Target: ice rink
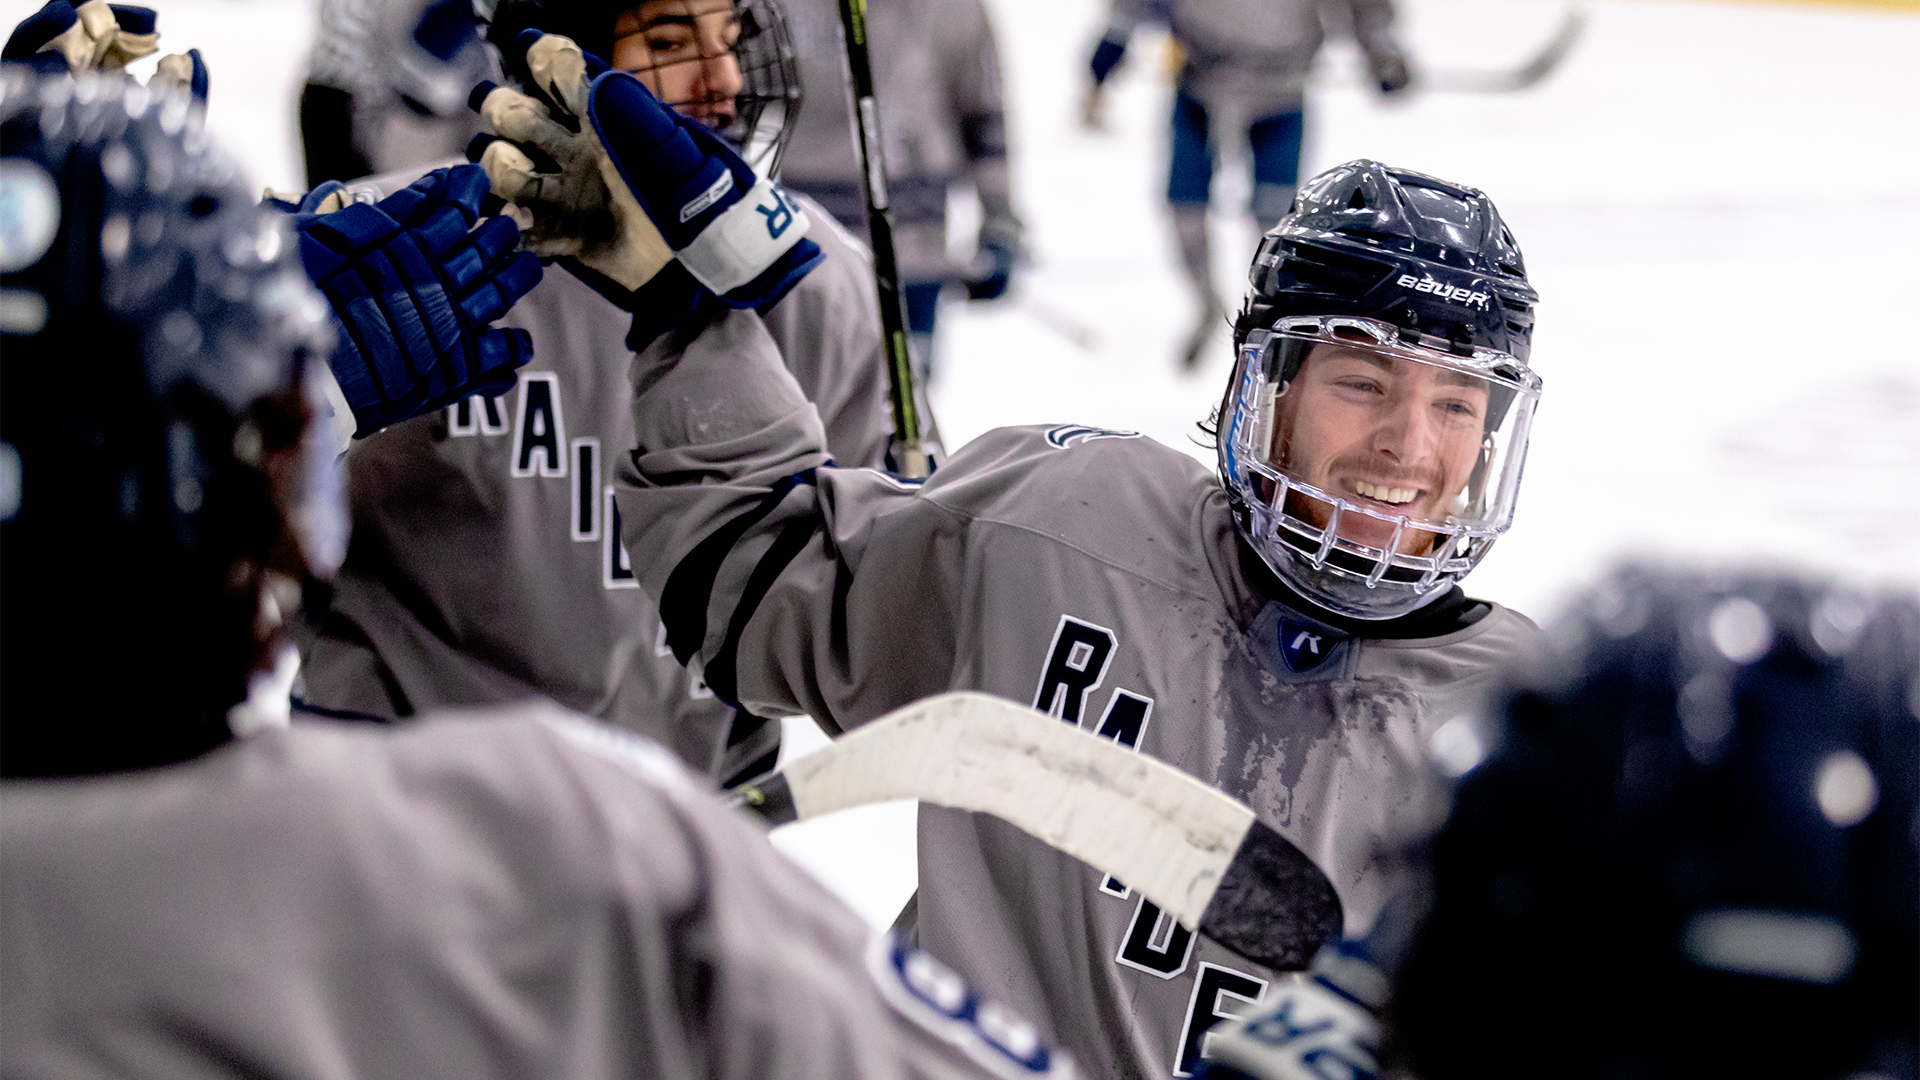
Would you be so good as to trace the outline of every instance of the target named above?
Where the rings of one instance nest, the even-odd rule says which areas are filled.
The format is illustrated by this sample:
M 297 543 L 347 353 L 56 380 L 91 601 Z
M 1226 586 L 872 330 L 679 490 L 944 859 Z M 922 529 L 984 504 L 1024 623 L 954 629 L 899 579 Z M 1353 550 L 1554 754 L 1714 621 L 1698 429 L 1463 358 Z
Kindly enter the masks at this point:
M 1353 56 L 1333 47 L 1310 97 L 1306 172 L 1365 156 L 1482 188 L 1495 199 L 1522 246 L 1541 298 L 1533 359 L 1546 384 L 1515 528 L 1468 583 L 1470 591 L 1545 619 L 1561 595 L 1622 555 L 1798 563 L 1869 582 L 1920 582 L 1920 94 L 1920 3 L 1851 6 L 1601 0 L 1586 5 L 1587 31 L 1560 68 L 1535 89 L 1507 95 L 1425 94 L 1386 104 L 1352 80 Z M 1075 422 L 1136 430 L 1209 459 L 1194 430 L 1220 396 L 1231 357 L 1224 325 L 1201 371 L 1178 372 L 1174 358 L 1193 316 L 1161 204 L 1169 88 L 1160 40 L 1141 33 L 1116 79 L 1107 133 L 1081 130 L 1077 102 L 1106 0 L 990 0 L 1006 64 L 1016 187 L 1034 254 L 1009 301 L 944 311 L 935 402 L 950 445 L 1000 424 Z M 262 186 L 300 187 L 293 117 L 314 17 L 310 0 L 159 0 L 164 51 L 201 47 L 213 74 L 209 127 Z M 1401 35 L 1418 69 L 1472 71 L 1516 66 L 1551 35 L 1566 10 L 1555 0 L 1401 0 Z M 888 922 L 913 887 L 911 809 L 892 805 L 786 830 L 777 840 L 878 923 Z M 1223 301 L 1235 305 L 1256 233 L 1242 215 L 1247 183 L 1230 157 L 1217 184 L 1216 251 Z M 3 0 L 0 16 L 9 27 L 39 5 Z

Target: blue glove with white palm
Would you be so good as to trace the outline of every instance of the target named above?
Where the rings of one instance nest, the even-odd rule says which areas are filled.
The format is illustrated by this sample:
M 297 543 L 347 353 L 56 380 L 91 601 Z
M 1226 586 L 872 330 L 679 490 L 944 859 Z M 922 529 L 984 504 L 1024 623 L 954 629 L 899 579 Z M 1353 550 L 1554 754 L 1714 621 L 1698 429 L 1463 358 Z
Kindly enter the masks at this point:
M 158 51 L 157 13 L 150 7 L 109 3 L 105 0 L 88 0 L 76 6 L 68 0 L 50 0 L 42 8 L 17 24 L 0 52 L 0 60 L 27 64 L 47 74 L 121 71 L 130 63 Z M 202 104 L 208 97 L 209 75 L 199 50 L 162 57 L 148 86 L 167 86 L 187 91 Z
M 471 102 L 487 119 L 496 138 L 469 148 L 491 177 L 497 195 L 530 214 L 531 249 L 545 256 L 564 256 L 566 266 L 636 317 L 627 343 L 635 349 L 707 301 L 765 312 L 821 260 L 820 248 L 805 236 L 809 218 L 774 182 L 757 176 L 732 147 L 706 126 L 659 103 L 635 77 L 613 70 L 564 37 L 529 30 L 516 43 L 524 52 L 531 94 L 482 83 Z

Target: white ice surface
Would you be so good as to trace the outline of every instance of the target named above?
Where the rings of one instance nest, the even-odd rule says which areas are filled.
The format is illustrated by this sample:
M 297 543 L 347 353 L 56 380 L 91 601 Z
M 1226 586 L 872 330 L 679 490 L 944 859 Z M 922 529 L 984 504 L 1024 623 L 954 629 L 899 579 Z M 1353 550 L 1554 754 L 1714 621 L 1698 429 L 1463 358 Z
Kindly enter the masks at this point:
M 1533 91 L 1504 96 L 1433 95 L 1385 105 L 1360 88 L 1320 86 L 1310 102 L 1306 172 L 1364 155 L 1486 189 L 1518 236 L 1542 299 L 1533 361 L 1547 382 L 1516 526 L 1469 582 L 1472 592 L 1545 617 L 1559 596 L 1624 554 L 1800 563 L 1867 581 L 1920 581 L 1920 123 L 1920 13 L 1776 4 L 1603 0 L 1589 4 L 1589 30 L 1558 72 Z M 990 0 L 1006 61 L 1017 192 L 1036 256 L 1011 302 L 945 310 L 935 404 L 952 445 L 997 424 L 1069 421 L 1135 429 L 1207 459 L 1190 437 L 1220 395 L 1230 359 L 1225 328 L 1201 372 L 1177 373 L 1173 357 L 1193 315 L 1162 212 L 1167 86 L 1159 41 L 1140 35 L 1116 80 L 1107 135 L 1080 131 L 1076 108 L 1089 48 L 1102 27 L 1104 0 Z M 261 184 L 297 190 L 301 177 L 293 119 L 314 14 L 310 0 L 162 0 L 163 48 L 201 47 L 212 71 L 211 130 Z M 911 807 L 896 803 L 787 829 L 776 840 L 879 925 L 889 921 L 914 884 Z M 1462 70 L 1516 64 L 1551 33 L 1563 9 L 1551 0 L 1402 0 L 1402 35 L 1416 62 Z M 1236 299 L 1255 235 L 1239 214 L 1248 183 L 1230 162 L 1217 182 L 1216 260 L 1223 299 Z M 1085 352 L 1046 325 L 1044 313 L 1093 328 L 1100 344 Z M 39 4 L 0 0 L 0 22 L 9 27 Z M 790 753 L 822 741 L 809 727 L 788 724 Z

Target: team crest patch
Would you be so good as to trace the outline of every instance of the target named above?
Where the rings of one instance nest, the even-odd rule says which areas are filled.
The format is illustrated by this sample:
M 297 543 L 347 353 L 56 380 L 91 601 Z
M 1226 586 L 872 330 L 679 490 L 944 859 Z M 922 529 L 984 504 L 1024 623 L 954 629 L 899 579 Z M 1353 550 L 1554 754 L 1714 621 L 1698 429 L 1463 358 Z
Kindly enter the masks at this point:
M 1047 442 L 1056 448 L 1069 450 L 1074 444 L 1100 439 L 1131 439 L 1141 437 L 1138 432 L 1093 427 L 1082 425 L 1061 425 L 1047 430 L 1045 437 Z
M 1289 671 L 1301 673 L 1318 668 L 1347 636 L 1315 625 L 1282 619 L 1280 623 L 1279 640 L 1280 651 Z

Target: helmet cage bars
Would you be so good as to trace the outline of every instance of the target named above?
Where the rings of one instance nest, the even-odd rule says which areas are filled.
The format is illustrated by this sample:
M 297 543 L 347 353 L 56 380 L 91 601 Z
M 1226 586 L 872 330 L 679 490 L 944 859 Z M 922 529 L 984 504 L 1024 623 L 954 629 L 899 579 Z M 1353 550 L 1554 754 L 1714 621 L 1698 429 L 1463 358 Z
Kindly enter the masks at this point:
M 1434 599 L 1473 569 L 1511 524 L 1532 418 L 1541 388 L 1540 378 L 1509 353 L 1452 342 L 1443 345 L 1382 320 L 1340 316 L 1285 316 L 1268 329 L 1251 329 L 1241 344 L 1219 444 L 1219 467 L 1245 536 L 1271 569 L 1294 590 L 1338 615 L 1377 620 L 1405 614 Z M 1477 418 L 1450 411 L 1440 423 L 1474 425 L 1453 438 L 1470 437 L 1471 466 L 1458 462 L 1459 475 L 1447 474 L 1440 491 L 1425 500 L 1427 512 L 1393 512 L 1388 502 L 1364 497 L 1326 482 L 1325 472 L 1287 460 L 1294 433 L 1281 417 L 1281 403 L 1315 346 L 1333 346 L 1366 360 L 1360 369 L 1407 373 L 1425 382 L 1485 390 L 1485 406 Z M 1296 399 L 1295 409 L 1312 408 L 1314 403 Z M 1415 508 L 1415 488 L 1402 495 Z
M 802 100 L 797 61 L 788 19 L 778 0 L 657 0 L 637 6 L 651 10 L 637 34 L 646 34 L 665 23 L 680 26 L 691 24 L 691 41 L 656 60 L 650 47 L 642 64 L 624 66 L 658 92 L 663 102 L 685 116 L 712 124 L 759 175 L 775 177 Z M 712 88 L 712 75 L 695 83 L 706 90 L 703 96 L 681 97 L 664 90 L 689 65 L 714 65 L 730 57 L 738 69 L 741 89 L 727 98 Z M 737 35 L 727 49 L 715 50 L 700 24 L 703 20 L 730 9 Z

